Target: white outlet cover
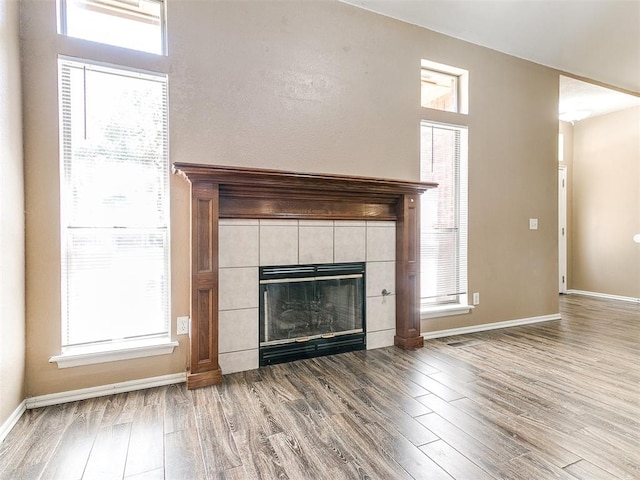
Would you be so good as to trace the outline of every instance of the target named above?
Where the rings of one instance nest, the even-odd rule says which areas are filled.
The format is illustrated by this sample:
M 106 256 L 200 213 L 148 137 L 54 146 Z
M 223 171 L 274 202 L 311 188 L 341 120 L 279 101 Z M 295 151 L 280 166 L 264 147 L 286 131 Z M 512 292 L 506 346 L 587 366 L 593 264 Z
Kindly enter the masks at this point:
M 538 219 L 536 218 L 530 218 L 529 221 L 529 229 L 532 230 L 537 230 L 538 228 Z
M 185 335 L 189 333 L 189 316 L 184 316 L 180 317 L 177 317 L 177 321 L 176 334 L 179 335 Z

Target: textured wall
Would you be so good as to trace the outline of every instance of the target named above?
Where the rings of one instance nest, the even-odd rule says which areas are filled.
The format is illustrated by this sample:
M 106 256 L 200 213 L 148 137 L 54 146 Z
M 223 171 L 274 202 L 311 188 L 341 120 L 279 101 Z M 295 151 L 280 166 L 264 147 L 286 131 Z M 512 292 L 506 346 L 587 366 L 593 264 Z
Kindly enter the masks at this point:
M 558 75 L 553 70 L 333 1 L 312 2 L 246 1 L 168 1 L 168 58 L 157 58 L 56 36 L 54 1 L 25 0 L 23 5 L 25 74 L 25 95 L 28 228 L 28 394 L 35 395 L 185 370 L 186 352 L 182 346 L 173 355 L 107 365 L 60 370 L 46 361 L 59 350 L 59 245 L 57 163 L 56 55 L 92 56 L 111 63 L 141 63 L 148 69 L 169 72 L 171 161 L 272 168 L 305 172 L 350 174 L 414 180 L 419 178 L 419 125 L 421 118 L 468 125 L 470 165 L 469 291 L 481 293 L 481 304 L 468 315 L 423 321 L 423 331 L 532 317 L 557 313 L 557 131 Z M 420 62 L 422 58 L 467 69 L 470 73 L 469 116 L 436 112 L 420 108 Z M 189 308 L 189 192 L 185 181 L 172 178 L 172 315 L 186 315 Z M 540 230 L 528 231 L 529 217 L 539 218 Z
M 18 4 L 16 0 L 0 0 L 0 427 L 24 400 L 25 359 L 25 290 L 24 214 L 23 163 L 21 117 L 19 37 L 18 30 Z

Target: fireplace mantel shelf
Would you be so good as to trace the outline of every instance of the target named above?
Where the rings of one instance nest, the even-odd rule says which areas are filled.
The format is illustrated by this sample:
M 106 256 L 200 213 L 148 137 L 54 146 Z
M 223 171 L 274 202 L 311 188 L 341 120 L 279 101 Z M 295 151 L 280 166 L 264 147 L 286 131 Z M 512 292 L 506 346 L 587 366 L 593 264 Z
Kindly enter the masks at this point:
M 418 195 L 436 184 L 353 176 L 297 173 L 274 170 L 176 163 L 173 171 L 184 176 L 193 184 L 202 183 L 214 184 L 218 186 L 220 201 L 219 218 L 278 218 L 335 219 L 351 220 L 356 219 L 395 220 L 397 200 L 406 195 Z
M 173 172 L 183 176 L 191 183 L 192 279 L 192 320 L 190 346 L 190 372 L 187 378 L 188 388 L 195 388 L 222 382 L 222 373 L 218 363 L 218 222 L 220 218 L 268 218 L 346 220 L 392 220 L 396 222 L 396 334 L 393 340 L 396 346 L 406 349 L 422 347 L 422 340 L 419 331 L 419 195 L 437 184 L 353 176 L 298 173 L 273 170 L 181 163 L 174 163 Z

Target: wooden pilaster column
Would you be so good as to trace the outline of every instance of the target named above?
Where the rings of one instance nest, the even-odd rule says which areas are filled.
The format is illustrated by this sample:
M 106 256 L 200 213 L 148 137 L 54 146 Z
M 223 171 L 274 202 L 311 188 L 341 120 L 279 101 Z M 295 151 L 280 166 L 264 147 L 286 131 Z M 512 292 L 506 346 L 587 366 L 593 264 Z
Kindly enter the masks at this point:
M 419 194 L 405 194 L 399 200 L 397 204 L 396 237 L 396 334 L 394 338 L 394 344 L 403 349 L 413 349 L 423 347 L 424 341 L 420 333 L 420 209 Z
M 218 361 L 218 228 L 219 206 L 219 188 L 217 184 L 197 181 L 191 185 L 192 203 L 191 207 L 192 225 L 192 296 L 190 342 L 190 371 L 187 377 L 187 387 L 191 389 L 223 382 L 222 374 Z

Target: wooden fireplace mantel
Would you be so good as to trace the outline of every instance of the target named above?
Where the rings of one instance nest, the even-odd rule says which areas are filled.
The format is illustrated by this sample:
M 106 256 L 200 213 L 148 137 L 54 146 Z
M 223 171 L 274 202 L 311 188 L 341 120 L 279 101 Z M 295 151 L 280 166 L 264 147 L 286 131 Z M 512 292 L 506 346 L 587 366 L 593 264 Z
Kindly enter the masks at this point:
M 190 352 L 190 371 L 187 377 L 187 385 L 190 389 L 220 383 L 223 376 L 218 361 L 218 222 L 220 218 L 359 220 L 392 220 L 396 222 L 396 324 L 395 345 L 404 349 L 423 347 L 423 339 L 420 335 L 419 292 L 419 195 L 437 184 L 351 176 L 295 173 L 283 171 L 181 163 L 174 163 L 173 172 L 183 176 L 191 183 L 192 293 Z

